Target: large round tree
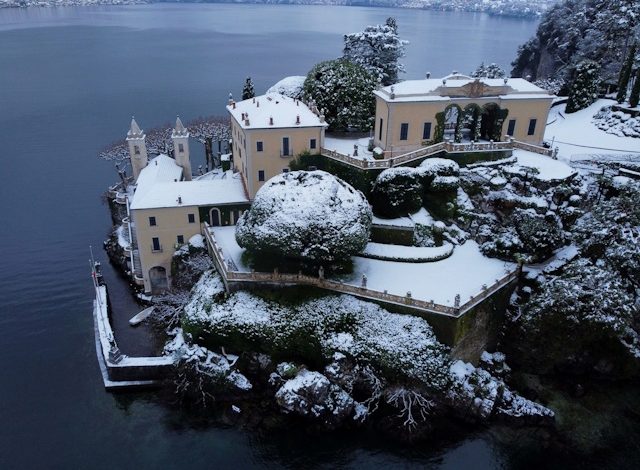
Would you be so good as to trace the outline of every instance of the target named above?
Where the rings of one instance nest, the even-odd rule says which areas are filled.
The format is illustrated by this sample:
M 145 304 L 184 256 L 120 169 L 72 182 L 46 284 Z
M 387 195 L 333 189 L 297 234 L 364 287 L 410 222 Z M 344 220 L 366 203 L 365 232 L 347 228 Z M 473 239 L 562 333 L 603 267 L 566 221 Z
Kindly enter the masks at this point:
M 319 63 L 312 68 L 304 82 L 303 91 L 306 100 L 313 101 L 324 114 L 330 130 L 343 131 L 353 129 L 367 131 L 372 127 L 375 113 L 375 102 L 373 92 L 377 84 L 376 79 L 362 66 L 345 59 L 338 59 Z
M 294 171 L 273 177 L 258 191 L 250 209 L 243 214 L 236 226 L 236 239 L 239 245 L 254 253 L 265 253 L 304 260 L 317 264 L 340 262 L 362 251 L 368 241 L 372 218 L 371 209 L 364 195 L 345 182 L 324 171 Z

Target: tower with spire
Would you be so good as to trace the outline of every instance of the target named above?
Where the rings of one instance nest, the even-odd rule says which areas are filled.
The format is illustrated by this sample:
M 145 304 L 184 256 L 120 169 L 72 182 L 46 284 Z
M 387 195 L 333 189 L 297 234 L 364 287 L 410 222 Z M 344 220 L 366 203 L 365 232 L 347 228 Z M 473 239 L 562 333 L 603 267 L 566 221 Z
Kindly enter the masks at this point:
M 126 140 L 128 145 L 130 158 L 134 180 L 137 180 L 138 176 L 142 170 L 147 166 L 148 160 L 145 136 L 144 132 L 140 128 L 134 118 L 132 117 L 129 131 L 128 131 Z
M 171 136 L 174 148 L 174 155 L 176 162 L 183 170 L 183 180 L 191 181 L 192 177 L 189 147 L 189 133 L 182 123 L 181 119 L 177 116 L 176 124 Z

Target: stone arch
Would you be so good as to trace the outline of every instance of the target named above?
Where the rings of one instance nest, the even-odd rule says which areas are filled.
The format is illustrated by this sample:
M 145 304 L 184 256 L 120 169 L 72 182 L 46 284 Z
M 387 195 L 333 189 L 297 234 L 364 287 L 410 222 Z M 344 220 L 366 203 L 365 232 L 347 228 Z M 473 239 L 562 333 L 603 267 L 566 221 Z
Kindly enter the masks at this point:
M 457 142 L 460 142 L 462 138 L 462 130 L 463 112 L 460 106 L 456 104 L 451 104 L 444 109 L 444 121 L 443 138 L 450 140 Z
M 168 280 L 166 270 L 166 268 L 159 266 L 155 266 L 149 269 L 149 279 L 152 293 L 159 293 L 164 291 L 168 289 Z
M 481 136 L 482 108 L 477 103 L 469 103 L 464 109 L 463 113 L 462 132 L 462 136 L 464 140 L 474 141 L 478 141 Z

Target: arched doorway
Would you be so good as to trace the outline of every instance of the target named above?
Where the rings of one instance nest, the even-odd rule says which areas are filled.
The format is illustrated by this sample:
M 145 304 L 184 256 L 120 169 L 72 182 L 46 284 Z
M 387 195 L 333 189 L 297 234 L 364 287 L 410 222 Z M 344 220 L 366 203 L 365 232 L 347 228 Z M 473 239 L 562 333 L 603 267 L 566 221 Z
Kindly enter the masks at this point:
M 501 109 L 496 103 L 487 103 L 482 108 L 480 138 L 487 140 L 500 141 L 502 136 L 502 129 L 504 121 L 508 113 L 508 109 Z
M 443 136 L 445 140 L 460 142 L 462 137 L 461 130 L 461 126 L 463 115 L 461 108 L 457 105 L 453 104 L 444 109 L 444 134 Z
M 156 294 L 164 291 L 168 289 L 168 281 L 165 267 L 156 266 L 149 269 L 149 277 L 152 293 Z
M 463 141 L 472 141 L 476 142 L 480 139 L 481 135 L 482 109 L 476 103 L 471 103 L 464 108 L 464 111 L 462 123 L 462 130 L 461 132 Z
M 210 211 L 210 218 L 211 226 L 220 226 L 221 224 L 221 215 L 220 210 L 216 208 L 212 208 Z

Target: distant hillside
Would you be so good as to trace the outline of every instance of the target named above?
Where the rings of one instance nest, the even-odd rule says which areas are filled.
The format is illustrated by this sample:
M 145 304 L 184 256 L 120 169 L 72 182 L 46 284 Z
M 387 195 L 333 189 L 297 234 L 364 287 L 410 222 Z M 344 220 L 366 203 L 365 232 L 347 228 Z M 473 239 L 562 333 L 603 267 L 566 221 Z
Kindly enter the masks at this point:
M 483 0 L 166 0 L 28 0 L 0 0 L 0 7 L 54 6 L 73 5 L 121 4 L 158 3 L 238 3 L 271 4 L 329 5 L 362 6 L 408 8 L 453 11 L 485 12 L 493 15 L 535 18 L 541 16 L 552 5 L 559 0 L 495 0 L 491 1 Z
M 513 63 L 512 77 L 523 77 L 531 75 L 533 79 L 557 79 L 570 82 L 577 64 L 584 59 L 594 60 L 601 65 L 601 78 L 608 83 L 616 83 L 623 59 L 627 54 L 627 50 L 633 41 L 638 41 L 640 22 L 640 0 L 566 0 L 549 9 L 547 13 L 543 15 L 535 36 L 519 48 L 517 57 Z

